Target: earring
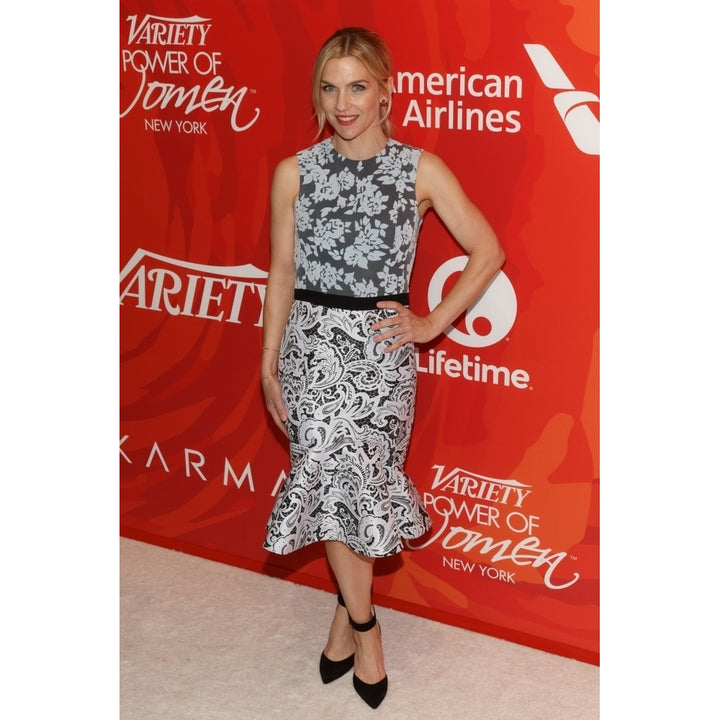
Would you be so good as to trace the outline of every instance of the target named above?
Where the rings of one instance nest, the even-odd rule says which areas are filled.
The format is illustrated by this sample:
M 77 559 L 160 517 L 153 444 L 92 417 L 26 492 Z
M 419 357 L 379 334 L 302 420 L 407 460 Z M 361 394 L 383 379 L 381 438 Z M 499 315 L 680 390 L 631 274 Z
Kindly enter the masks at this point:
M 385 105 L 387 103 L 387 99 L 385 98 L 381 98 L 380 100 L 380 104 Z

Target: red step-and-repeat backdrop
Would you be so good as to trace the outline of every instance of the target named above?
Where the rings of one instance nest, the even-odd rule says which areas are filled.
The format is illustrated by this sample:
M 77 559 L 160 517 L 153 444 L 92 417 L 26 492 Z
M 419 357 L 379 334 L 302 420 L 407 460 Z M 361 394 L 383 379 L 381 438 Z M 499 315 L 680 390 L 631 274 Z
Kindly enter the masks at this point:
M 434 528 L 405 553 L 376 563 L 376 603 L 596 664 L 599 660 L 598 341 L 599 319 L 599 64 L 598 0 L 458 0 L 440 3 L 435 0 L 122 0 L 120 4 L 120 534 L 332 591 L 331 575 L 320 544 L 282 558 L 263 551 L 264 524 L 290 465 L 286 443 L 268 422 L 259 382 L 263 304 L 269 257 L 269 185 L 276 162 L 315 142 L 310 100 L 312 63 L 321 43 L 340 26 L 361 25 L 381 33 L 391 48 L 395 62 L 393 116 L 396 139 L 439 153 L 496 229 L 508 261 L 481 299 L 434 344 L 416 349 L 419 379 L 416 421 L 406 469 L 429 507 Z M 432 213 L 424 221 L 412 283 L 411 303 L 419 314 L 436 305 L 463 265 L 463 253 Z

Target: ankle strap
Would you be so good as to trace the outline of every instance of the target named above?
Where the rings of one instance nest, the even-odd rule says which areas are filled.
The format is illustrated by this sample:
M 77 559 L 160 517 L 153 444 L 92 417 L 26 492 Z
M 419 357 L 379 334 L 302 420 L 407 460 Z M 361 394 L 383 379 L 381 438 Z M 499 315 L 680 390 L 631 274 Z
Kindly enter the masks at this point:
M 346 606 L 342 595 L 339 591 L 338 593 L 337 600 L 340 605 L 345 608 Z
M 368 631 L 374 627 L 377 623 L 377 619 L 373 608 L 373 613 L 372 618 L 368 621 L 364 623 L 358 623 L 353 620 L 353 618 L 348 615 L 350 623 L 354 630 L 360 632 L 364 632 Z

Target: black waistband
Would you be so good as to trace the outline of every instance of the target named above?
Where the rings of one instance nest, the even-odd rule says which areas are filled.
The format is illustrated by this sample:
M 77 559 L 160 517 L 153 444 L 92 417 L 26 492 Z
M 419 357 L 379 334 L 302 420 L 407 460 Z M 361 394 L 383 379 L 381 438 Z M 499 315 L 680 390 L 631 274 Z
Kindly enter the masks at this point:
M 315 291 L 302 289 L 295 289 L 294 294 L 294 300 L 307 301 L 318 305 L 343 309 L 354 310 L 370 310 L 377 309 L 377 303 L 380 301 L 395 301 L 405 305 L 409 305 L 409 294 L 405 293 L 372 297 L 356 297 L 333 294 L 323 293 Z

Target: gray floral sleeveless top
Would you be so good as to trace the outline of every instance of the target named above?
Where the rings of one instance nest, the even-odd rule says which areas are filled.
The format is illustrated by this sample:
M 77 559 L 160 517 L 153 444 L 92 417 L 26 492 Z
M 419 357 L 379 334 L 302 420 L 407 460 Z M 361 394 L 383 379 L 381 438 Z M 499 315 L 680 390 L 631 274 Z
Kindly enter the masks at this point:
M 328 139 L 297 153 L 300 170 L 300 189 L 295 208 L 295 248 L 296 288 L 355 297 L 367 297 L 408 292 L 410 276 L 414 262 L 418 235 L 422 221 L 418 214 L 415 186 L 420 149 L 388 139 L 386 146 L 374 157 L 361 161 L 351 160 L 339 154 Z

